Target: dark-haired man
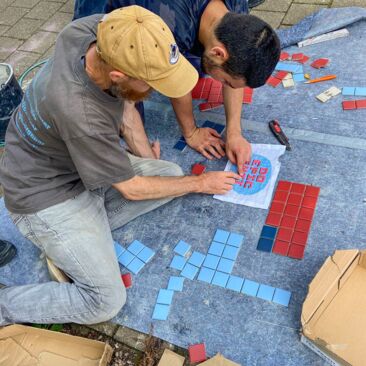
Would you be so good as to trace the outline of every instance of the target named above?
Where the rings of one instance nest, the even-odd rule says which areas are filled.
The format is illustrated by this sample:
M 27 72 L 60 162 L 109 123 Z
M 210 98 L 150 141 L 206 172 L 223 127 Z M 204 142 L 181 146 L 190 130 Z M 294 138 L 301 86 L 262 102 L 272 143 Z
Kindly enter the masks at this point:
M 226 139 L 226 145 L 212 128 L 197 128 L 194 120 L 191 93 L 181 98 L 170 98 L 184 136 L 188 144 L 209 159 L 222 157 L 226 154 L 231 162 L 238 165 L 240 174 L 244 162 L 249 159 L 251 152 L 250 144 L 242 135 L 240 122 L 241 118 L 243 87 L 248 86 L 254 88 L 263 85 L 272 72 L 279 58 L 280 50 L 279 41 L 274 31 L 268 24 L 256 17 L 247 15 L 248 9 L 247 2 L 242 0 L 153 0 L 105 0 L 104 12 L 108 12 L 114 9 L 132 4 L 138 4 L 161 16 L 169 26 L 173 33 L 180 49 L 188 59 L 201 58 L 202 71 L 208 74 L 215 79 L 223 83 L 224 104 L 227 124 Z M 89 15 L 77 12 L 74 17 Z

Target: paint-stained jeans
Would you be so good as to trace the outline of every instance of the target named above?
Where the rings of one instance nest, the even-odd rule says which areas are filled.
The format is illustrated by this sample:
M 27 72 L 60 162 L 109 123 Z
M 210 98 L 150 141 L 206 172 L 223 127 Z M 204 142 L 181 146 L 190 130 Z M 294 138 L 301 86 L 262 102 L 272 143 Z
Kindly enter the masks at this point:
M 74 283 L 63 283 L 51 282 L 31 285 L 8 287 L 0 290 L 0 325 L 28 322 L 37 323 L 59 323 L 72 322 L 84 324 L 92 324 L 108 320 L 118 313 L 126 301 L 126 292 L 121 280 L 119 266 L 115 255 L 111 231 L 122 226 L 135 218 L 168 202 L 171 198 L 157 200 L 131 201 L 124 199 L 119 192 L 111 188 L 107 190 L 86 191 L 75 197 L 34 214 L 24 215 L 11 214 L 13 220 L 22 234 L 38 247 L 61 269 L 72 279 Z M 178 176 L 183 174 L 180 167 L 170 162 L 159 160 L 142 159 L 130 155 L 130 159 L 136 175 L 145 176 L 159 175 L 164 176 Z

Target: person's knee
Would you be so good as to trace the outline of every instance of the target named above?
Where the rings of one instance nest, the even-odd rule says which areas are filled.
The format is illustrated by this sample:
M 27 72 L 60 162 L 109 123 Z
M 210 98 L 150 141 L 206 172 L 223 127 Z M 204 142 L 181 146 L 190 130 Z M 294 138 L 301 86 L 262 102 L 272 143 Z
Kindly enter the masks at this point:
M 177 177 L 182 176 L 184 175 L 183 171 L 180 166 L 174 163 L 168 162 L 164 170 L 161 175 L 168 176 L 175 176 Z

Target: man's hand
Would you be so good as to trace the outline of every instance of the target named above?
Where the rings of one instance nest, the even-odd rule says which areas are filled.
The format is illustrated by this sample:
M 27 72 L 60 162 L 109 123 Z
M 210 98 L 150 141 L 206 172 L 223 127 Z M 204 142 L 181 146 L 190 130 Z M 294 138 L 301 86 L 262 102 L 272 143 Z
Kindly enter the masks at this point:
M 220 159 L 222 157 L 226 155 L 224 150 L 225 144 L 222 140 L 219 134 L 214 129 L 210 128 L 200 128 L 196 127 L 195 131 L 189 137 L 185 137 L 187 144 L 192 148 L 196 150 L 200 153 L 206 158 L 211 160 L 214 158 Z
M 204 173 L 199 176 L 201 189 L 201 193 L 212 194 L 224 194 L 231 190 L 236 181 L 241 179 L 240 175 L 233 172 L 227 171 L 229 172 L 210 172 Z
M 250 160 L 251 158 L 252 151 L 250 143 L 240 134 L 227 135 L 226 148 L 226 153 L 228 158 L 233 164 L 237 165 L 239 175 L 243 175 L 243 166 L 245 162 Z

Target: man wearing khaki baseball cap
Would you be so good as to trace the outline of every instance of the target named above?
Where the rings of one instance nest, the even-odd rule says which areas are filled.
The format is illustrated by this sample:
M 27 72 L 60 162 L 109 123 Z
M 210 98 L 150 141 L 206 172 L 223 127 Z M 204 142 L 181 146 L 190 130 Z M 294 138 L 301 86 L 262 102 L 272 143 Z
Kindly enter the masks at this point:
M 167 26 L 159 17 L 135 5 L 105 16 L 97 15 L 81 19 L 70 24 L 61 32 L 57 40 L 54 54 L 35 77 L 25 93 L 21 104 L 13 114 L 6 135 L 5 153 L 0 164 L 0 182 L 4 189 L 5 204 L 21 233 L 32 241 L 60 269 L 71 279 L 70 283 L 49 282 L 0 289 L 0 326 L 20 322 L 48 323 L 71 322 L 91 324 L 108 320 L 117 314 L 126 301 L 126 292 L 120 277 L 120 271 L 115 252 L 111 231 L 124 225 L 131 220 L 168 202 L 175 197 L 191 193 L 221 194 L 230 190 L 239 176 L 231 172 L 212 172 L 196 176 L 184 176 L 179 166 L 170 162 L 159 160 L 159 145 L 150 146 L 145 134 L 143 141 L 135 142 L 133 130 L 143 129 L 141 120 L 133 115 L 133 100 L 139 100 L 153 88 L 168 96 L 175 97 L 187 94 L 197 81 L 197 74 L 181 55 Z M 126 152 L 120 143 L 121 124 L 125 140 L 131 153 Z

